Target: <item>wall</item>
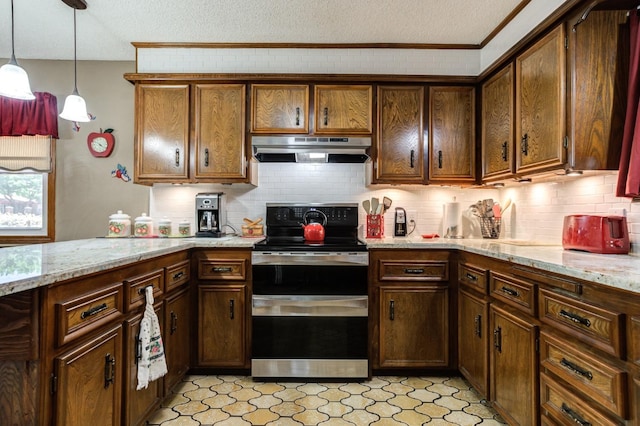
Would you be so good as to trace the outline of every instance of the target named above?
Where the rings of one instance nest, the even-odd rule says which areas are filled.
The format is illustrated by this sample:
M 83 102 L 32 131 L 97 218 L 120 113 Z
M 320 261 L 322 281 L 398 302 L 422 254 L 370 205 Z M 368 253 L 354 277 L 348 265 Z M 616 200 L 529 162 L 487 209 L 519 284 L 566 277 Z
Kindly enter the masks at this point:
M 78 90 L 87 103 L 88 111 L 96 117 L 92 122 L 80 123 L 80 131 L 74 131 L 72 123 L 62 119 L 58 121 L 60 138 L 57 143 L 56 162 L 56 241 L 105 236 L 107 232 L 108 216 L 119 209 L 138 212 L 148 209 L 150 189 L 111 177 L 111 171 L 117 168 L 118 163 L 124 165 L 133 177 L 133 147 L 134 87 L 122 77 L 124 73 L 134 71 L 134 62 L 116 62 L 78 61 Z M 33 91 L 49 92 L 57 96 L 59 113 L 62 109 L 65 97 L 73 91 L 73 61 L 19 60 L 19 64 L 27 70 Z M 107 158 L 93 158 L 87 148 L 87 135 L 101 129 L 113 128 L 116 141 L 114 152 Z
M 385 215 L 385 236 L 393 236 L 394 207 L 400 207 L 416 212 L 417 228 L 411 236 L 419 238 L 421 234 L 439 233 L 442 237 L 443 205 L 455 200 L 460 203 L 464 237 L 481 238 L 479 225 L 469 206 L 484 198 L 491 198 L 504 204 L 508 197 L 513 201 L 503 220 L 502 238 L 541 241 L 560 244 L 563 219 L 567 214 L 619 214 L 622 209 L 627 213 L 633 243 L 640 246 L 640 203 L 615 197 L 613 192 L 618 173 L 610 172 L 595 176 L 568 178 L 555 182 L 513 186 L 505 189 L 440 187 L 436 186 L 366 186 L 367 172 L 365 164 L 318 164 L 264 163 L 259 165 L 259 186 L 243 185 L 155 185 L 151 191 L 151 214 L 156 222 L 163 217 L 171 218 L 175 231 L 178 220 L 189 219 L 194 227 L 195 220 L 194 199 L 197 192 L 224 192 L 228 224 L 239 231 L 245 217 L 254 219 L 265 216 L 265 205 L 269 202 L 287 203 L 296 202 L 354 202 L 359 204 L 366 198 L 387 196 L 393 200 L 391 208 Z M 360 209 L 360 224 L 365 223 L 365 209 Z M 365 232 L 361 224 L 360 236 Z M 226 232 L 234 232 L 230 227 Z

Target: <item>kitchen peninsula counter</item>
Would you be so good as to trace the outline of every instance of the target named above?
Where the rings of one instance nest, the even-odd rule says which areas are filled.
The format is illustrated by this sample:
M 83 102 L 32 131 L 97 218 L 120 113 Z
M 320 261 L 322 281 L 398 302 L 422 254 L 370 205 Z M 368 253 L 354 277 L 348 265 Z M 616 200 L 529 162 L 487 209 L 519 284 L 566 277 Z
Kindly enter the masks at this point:
M 538 242 L 512 240 L 474 239 L 451 239 L 437 238 L 433 239 L 413 238 L 397 238 L 388 237 L 381 239 L 366 239 L 367 247 L 371 249 L 430 249 L 459 250 L 482 255 L 524 266 L 605 285 L 640 294 L 640 256 L 636 254 L 625 255 L 605 254 L 597 254 L 563 249 L 561 245 L 546 244 Z
M 74 278 L 193 248 L 251 248 L 260 238 L 225 237 L 221 238 L 128 238 L 124 239 L 101 238 L 0 248 L 0 297 Z M 510 262 L 634 292 L 640 294 L 640 255 L 605 255 L 563 250 L 560 245 L 523 245 L 501 240 L 475 239 L 461 239 L 457 240 L 410 238 L 365 239 L 369 249 L 427 249 L 460 250 L 483 255 Z
M 74 278 L 95 273 L 149 259 L 194 248 L 250 248 L 260 239 L 254 238 L 225 237 L 221 238 L 100 238 L 8 247 L 0 249 L 0 297 Z

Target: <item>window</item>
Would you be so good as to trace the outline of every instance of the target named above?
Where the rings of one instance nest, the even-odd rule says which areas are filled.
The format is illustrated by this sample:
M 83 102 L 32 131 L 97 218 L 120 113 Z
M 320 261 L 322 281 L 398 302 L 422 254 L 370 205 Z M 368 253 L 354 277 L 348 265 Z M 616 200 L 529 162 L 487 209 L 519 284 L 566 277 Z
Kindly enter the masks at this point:
M 0 137 L 0 244 L 11 244 L 49 242 L 54 240 L 54 197 L 55 175 L 53 162 L 49 152 L 54 152 L 54 141 L 49 137 L 32 136 L 28 137 Z M 42 148 L 33 149 L 35 145 L 46 146 L 45 155 Z

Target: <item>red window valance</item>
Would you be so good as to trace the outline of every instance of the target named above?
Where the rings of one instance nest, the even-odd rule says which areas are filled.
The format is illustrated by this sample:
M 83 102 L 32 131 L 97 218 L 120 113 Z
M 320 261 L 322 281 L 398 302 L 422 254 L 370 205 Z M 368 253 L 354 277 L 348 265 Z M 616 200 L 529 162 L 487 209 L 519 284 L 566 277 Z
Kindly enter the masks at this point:
M 33 92 L 37 99 L 29 101 L 14 99 L 0 96 L 0 136 L 43 135 L 58 139 L 58 121 L 57 100 L 55 96 L 46 92 Z

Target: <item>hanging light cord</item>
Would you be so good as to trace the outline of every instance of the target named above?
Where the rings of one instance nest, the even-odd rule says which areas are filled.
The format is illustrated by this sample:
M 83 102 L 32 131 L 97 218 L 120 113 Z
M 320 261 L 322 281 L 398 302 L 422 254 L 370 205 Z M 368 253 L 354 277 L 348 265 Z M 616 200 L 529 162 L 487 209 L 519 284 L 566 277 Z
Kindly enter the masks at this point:
M 77 83 L 77 49 L 76 28 L 76 10 L 74 7 L 74 62 L 74 94 L 78 96 Z
M 12 51 L 10 61 L 10 63 L 14 64 L 18 64 L 15 58 L 15 52 L 14 54 L 15 49 L 15 45 L 14 26 L 15 28 L 14 21 L 14 2 L 15 1 L 11 0 L 11 22 L 12 38 L 11 36 L 12 44 Z

